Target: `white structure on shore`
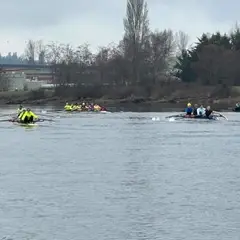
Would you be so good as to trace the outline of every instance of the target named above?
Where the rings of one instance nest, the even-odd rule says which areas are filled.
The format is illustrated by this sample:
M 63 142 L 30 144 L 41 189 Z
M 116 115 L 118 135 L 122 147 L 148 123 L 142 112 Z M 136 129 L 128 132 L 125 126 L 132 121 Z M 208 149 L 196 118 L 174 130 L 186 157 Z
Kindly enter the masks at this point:
M 53 83 L 53 81 L 55 78 L 53 73 L 53 69 L 51 65 L 41 64 L 0 64 L 0 72 L 1 76 L 0 83 L 0 90 L 5 91 L 3 90 L 9 89 L 10 91 L 13 90 L 32 90 L 40 88 L 44 85 L 44 86 L 49 84 L 49 88 Z
M 26 74 L 23 72 L 8 72 L 4 74 L 4 76 L 8 82 L 8 90 L 11 91 L 16 91 L 31 90 L 35 90 L 41 88 L 53 88 L 54 86 L 54 84 L 49 84 L 47 81 L 43 80 L 39 80 L 37 77 L 32 79 L 27 79 Z

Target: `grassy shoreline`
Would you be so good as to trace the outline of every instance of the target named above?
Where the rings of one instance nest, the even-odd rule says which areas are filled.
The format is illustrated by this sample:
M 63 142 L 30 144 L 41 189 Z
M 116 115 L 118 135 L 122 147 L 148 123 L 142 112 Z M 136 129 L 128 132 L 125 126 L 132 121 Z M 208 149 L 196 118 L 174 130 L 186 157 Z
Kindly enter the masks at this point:
M 153 99 L 141 97 L 132 97 L 119 99 L 107 98 L 85 98 L 84 100 L 89 102 L 93 101 L 108 108 L 127 109 L 127 110 L 136 109 L 140 109 L 139 111 L 148 109 L 150 111 L 182 111 L 186 106 L 188 102 L 200 104 L 209 105 L 216 111 L 232 111 L 236 103 L 240 101 L 240 96 L 228 97 L 227 98 L 221 97 L 203 97 L 196 94 L 191 95 L 195 97 L 189 97 L 189 94 L 182 92 L 175 97 L 171 96 L 166 97 L 157 99 Z M 0 105 L 17 105 L 21 104 L 26 105 L 47 105 L 63 107 L 66 102 L 78 103 L 82 101 L 83 99 L 76 98 L 72 97 L 62 97 L 54 96 L 54 90 L 38 90 L 34 91 L 25 91 L 0 92 Z

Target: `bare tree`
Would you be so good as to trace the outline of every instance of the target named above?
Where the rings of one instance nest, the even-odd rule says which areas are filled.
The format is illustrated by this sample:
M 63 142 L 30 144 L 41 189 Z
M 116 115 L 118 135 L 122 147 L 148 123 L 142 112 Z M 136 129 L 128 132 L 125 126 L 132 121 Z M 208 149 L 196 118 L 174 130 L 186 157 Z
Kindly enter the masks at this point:
M 77 62 L 84 66 L 91 66 L 94 61 L 94 57 L 90 49 L 90 48 L 89 44 L 85 43 L 85 44 L 78 46 L 76 52 L 76 58 Z
M 173 33 L 171 30 L 165 30 L 160 32 L 156 31 L 150 35 L 150 48 L 149 63 L 147 71 L 151 71 L 152 79 L 155 84 L 157 80 L 158 80 L 163 76 L 167 74 L 167 73 L 171 67 L 173 62 L 175 50 L 175 45 Z
M 36 47 L 36 42 L 32 40 L 29 40 L 27 43 L 25 50 L 25 56 L 28 63 L 33 64 L 35 63 L 35 59 Z
M 95 57 L 96 61 L 95 59 L 97 65 L 104 63 L 107 63 L 109 59 L 110 49 L 106 47 L 99 47 L 99 50 Z
M 185 32 L 181 31 L 180 31 L 176 33 L 176 38 L 177 52 L 180 53 L 185 50 L 186 50 L 189 42 L 189 37 Z
M 45 63 L 45 59 L 47 51 L 47 47 L 43 42 L 42 40 L 38 40 L 40 41 L 36 41 L 35 45 L 36 49 L 36 53 L 38 54 L 38 60 L 40 64 L 44 64 Z
M 126 55 L 131 59 L 132 65 L 132 72 L 133 76 L 132 77 L 134 82 L 139 84 L 140 80 L 139 68 L 141 63 L 141 54 L 144 49 L 146 41 L 148 40 L 149 34 L 149 27 L 148 12 L 147 3 L 143 0 L 128 0 L 127 5 L 126 16 L 124 20 L 125 36 L 124 38 Z
M 63 52 L 64 45 L 56 42 L 50 42 L 46 47 L 46 60 L 48 63 L 55 64 L 61 63 L 63 60 L 64 50 Z
M 95 63 L 99 70 L 100 74 L 100 80 L 101 82 L 106 81 L 106 73 L 108 69 L 107 70 L 107 65 L 110 58 L 110 48 L 106 47 L 100 47 L 98 52 L 95 57 Z
M 77 85 L 83 80 L 83 73 L 86 72 L 87 68 L 91 66 L 93 61 L 93 56 L 89 48 L 88 44 L 81 45 L 78 47 L 76 49 L 69 44 L 61 44 L 53 42 L 47 46 L 47 52 L 46 56 L 47 62 L 52 64 L 53 71 L 56 77 L 58 85 L 64 86 L 69 83 Z
M 65 44 L 67 45 L 63 45 L 61 46 L 62 50 L 61 48 L 62 54 L 62 60 L 68 64 L 73 63 L 75 60 L 75 52 L 74 48 L 69 44 Z

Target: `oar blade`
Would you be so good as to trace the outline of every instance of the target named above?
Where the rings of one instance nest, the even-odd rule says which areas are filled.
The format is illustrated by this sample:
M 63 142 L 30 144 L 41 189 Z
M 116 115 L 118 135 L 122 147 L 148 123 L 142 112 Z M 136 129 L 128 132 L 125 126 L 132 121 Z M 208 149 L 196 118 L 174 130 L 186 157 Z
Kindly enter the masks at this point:
M 165 118 L 171 118 L 184 117 L 186 115 L 184 114 L 177 114 L 179 115 L 174 115 L 168 116 Z

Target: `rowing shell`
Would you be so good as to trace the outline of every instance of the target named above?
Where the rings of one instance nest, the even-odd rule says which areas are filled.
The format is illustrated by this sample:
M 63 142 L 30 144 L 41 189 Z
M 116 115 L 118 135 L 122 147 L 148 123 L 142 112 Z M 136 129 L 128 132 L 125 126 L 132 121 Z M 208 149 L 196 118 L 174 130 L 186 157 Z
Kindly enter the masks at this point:
M 213 121 L 218 120 L 218 117 L 214 116 L 210 117 L 212 118 L 202 117 L 192 117 L 178 116 L 174 116 L 172 117 L 168 117 L 168 119 L 173 119 L 178 120 L 176 119 L 180 120 L 180 119 L 188 121 L 199 121 L 197 120 L 204 121 L 202 120 L 209 121 Z
M 63 110 L 66 112 L 70 113 L 74 113 L 78 112 L 79 114 L 79 112 L 84 113 L 111 113 L 108 111 L 99 111 L 85 110 L 81 111 L 83 110 Z
M 199 117 L 201 116 L 189 116 L 184 114 L 174 115 L 166 117 L 166 118 L 170 119 L 168 118 L 173 119 L 179 119 L 194 120 L 219 120 L 219 118 L 224 118 L 222 119 L 228 120 L 225 116 L 217 112 L 214 113 L 216 114 L 214 114 L 209 118 L 205 116 Z

